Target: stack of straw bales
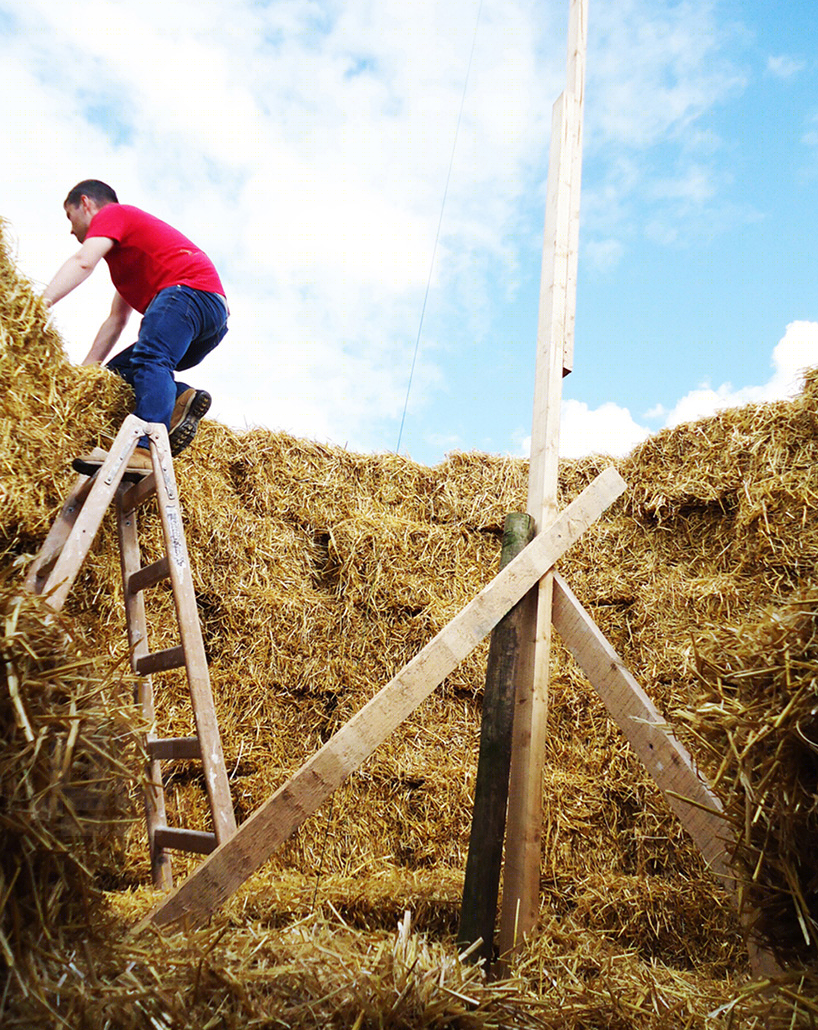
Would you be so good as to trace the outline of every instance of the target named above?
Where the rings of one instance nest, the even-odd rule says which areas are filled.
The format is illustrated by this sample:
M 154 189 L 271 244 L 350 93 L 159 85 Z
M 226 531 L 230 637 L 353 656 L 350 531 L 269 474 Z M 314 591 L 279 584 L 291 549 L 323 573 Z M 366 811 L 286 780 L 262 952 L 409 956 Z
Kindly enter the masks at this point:
M 49 620 L 38 599 L 18 597 L 21 569 L 38 548 L 73 479 L 69 459 L 90 443 L 110 440 L 130 405 L 129 388 L 103 370 L 71 367 L 40 303 L 4 250 L 0 258 L 0 563 L 3 575 L 2 800 L 2 952 L 8 973 L 0 1001 L 0 1021 L 9 1026 L 535 1027 L 759 1027 L 774 1018 L 805 1022 L 815 1012 L 818 861 L 816 775 L 815 595 L 818 379 L 810 375 L 796 401 L 737 410 L 657 435 L 618 465 L 630 489 L 559 564 L 573 589 L 717 785 L 740 841 L 736 866 L 761 939 L 787 968 L 773 993 L 749 980 L 744 943 L 730 904 L 566 651 L 555 644 L 546 767 L 540 926 L 499 985 L 458 959 L 453 943 L 470 825 L 486 646 L 479 647 L 312 819 L 307 822 L 202 932 L 133 940 L 124 933 L 154 901 L 138 797 L 139 756 L 135 748 L 115 534 L 106 521 L 59 620 Z M 364 456 L 258 429 L 239 434 L 208 421 L 176 464 L 197 597 L 237 816 L 244 820 L 468 602 L 496 571 L 504 515 L 524 508 L 527 468 L 522 460 L 458 453 L 431 469 L 395 455 Z M 182 764 L 167 780 L 172 820 L 207 829 L 207 807 L 199 769 Z M 171 673 L 158 684 L 162 734 L 191 732 L 184 679 Z M 148 600 L 153 648 L 176 644 L 172 598 L 160 587 Z M 563 464 L 561 501 L 574 497 L 609 461 L 595 458 Z M 158 527 L 144 519 L 145 561 L 159 554 Z M 196 859 L 179 856 L 174 871 L 183 876 Z

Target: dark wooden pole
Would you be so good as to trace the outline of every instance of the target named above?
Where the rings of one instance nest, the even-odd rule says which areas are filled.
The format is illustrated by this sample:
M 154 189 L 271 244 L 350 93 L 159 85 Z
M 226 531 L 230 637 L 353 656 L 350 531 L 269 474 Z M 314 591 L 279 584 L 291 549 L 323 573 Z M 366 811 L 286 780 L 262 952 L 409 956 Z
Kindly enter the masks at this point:
M 482 715 L 481 735 L 476 782 L 472 826 L 465 875 L 459 935 L 460 947 L 468 947 L 481 938 L 482 944 L 470 954 L 473 959 L 485 958 L 485 969 L 489 973 L 493 955 L 493 944 L 505 828 L 511 756 L 516 674 L 524 599 L 513 607 L 491 633 Z M 526 512 L 506 515 L 500 568 L 504 568 L 530 542 L 534 529 L 534 521 Z

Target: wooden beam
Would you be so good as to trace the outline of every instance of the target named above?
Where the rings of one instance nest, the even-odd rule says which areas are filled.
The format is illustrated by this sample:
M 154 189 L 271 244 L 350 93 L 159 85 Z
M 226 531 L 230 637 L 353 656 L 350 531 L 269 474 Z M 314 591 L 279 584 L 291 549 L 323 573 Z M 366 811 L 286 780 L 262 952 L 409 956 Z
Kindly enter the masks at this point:
M 558 516 L 557 493 L 562 380 L 572 363 L 576 281 L 582 127 L 587 11 L 587 0 L 570 0 L 567 73 L 568 87 L 553 106 L 542 261 L 530 468 L 527 509 L 540 532 Z M 533 926 L 538 916 L 542 813 L 542 769 L 546 731 L 550 656 L 552 581 L 548 573 L 526 601 L 517 690 L 499 943 L 501 954 L 509 952 Z
M 481 945 L 470 954 L 471 960 L 484 959 L 484 968 L 488 975 L 491 969 L 506 820 L 515 697 L 523 614 L 521 601 L 502 618 L 491 634 L 482 708 L 481 732 L 470 839 L 463 888 L 458 947 L 465 950 L 480 939 Z M 513 513 L 506 515 L 500 569 L 504 568 L 529 543 L 533 530 L 533 521 L 528 514 Z
M 163 925 L 181 920 L 200 922 L 222 904 L 320 805 L 397 728 L 558 559 L 626 488 L 616 469 L 610 468 L 600 475 L 562 514 L 550 528 L 539 535 L 512 561 L 374 697 L 250 817 L 246 822 L 136 927 L 137 932 L 149 924 Z
M 735 889 L 735 876 L 730 867 L 730 853 L 733 835 L 723 815 L 722 804 L 698 771 L 689 752 L 675 736 L 665 720 L 559 574 L 554 573 L 553 625 L 639 758 L 664 795 L 670 807 L 697 845 L 711 870 L 732 894 Z
M 587 1 L 572 0 L 573 6 L 569 20 L 567 72 L 567 93 L 572 99 L 576 109 L 568 127 L 573 135 L 569 143 L 571 166 L 568 188 L 570 193 L 569 206 L 567 269 L 566 285 L 569 292 L 565 300 L 565 325 L 563 341 L 563 376 L 573 371 L 575 324 L 575 297 L 577 280 L 583 137 L 583 118 L 587 40 Z

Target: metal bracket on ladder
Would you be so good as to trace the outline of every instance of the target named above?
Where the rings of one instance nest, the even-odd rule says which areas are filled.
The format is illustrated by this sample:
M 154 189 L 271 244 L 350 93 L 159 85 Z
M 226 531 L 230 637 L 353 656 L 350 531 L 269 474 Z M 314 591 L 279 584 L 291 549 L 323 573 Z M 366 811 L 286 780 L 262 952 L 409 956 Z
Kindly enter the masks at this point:
M 27 575 L 24 588 L 43 597 L 55 611 L 63 606 L 109 505 L 115 498 L 127 627 L 132 668 L 139 677 L 138 699 L 149 726 L 156 725 L 152 674 L 182 667 L 186 670 L 197 736 L 186 738 L 157 738 L 152 729 L 145 744 L 148 756 L 145 805 L 154 884 L 168 889 L 173 885 L 169 849 L 207 854 L 237 831 L 197 609 L 167 431 L 163 424 L 145 422 L 130 414 L 125 421 L 100 469 L 91 477 L 80 475 Z M 198 758 L 202 762 L 214 829 L 212 833 L 167 826 L 161 761 Z M 168 578 L 172 588 L 181 641 L 177 647 L 150 653 L 144 591 Z M 157 498 L 166 553 L 158 562 L 142 567 L 137 531 L 137 510 L 155 494 Z M 129 483 L 127 465 L 141 437 L 149 437 L 153 472 Z

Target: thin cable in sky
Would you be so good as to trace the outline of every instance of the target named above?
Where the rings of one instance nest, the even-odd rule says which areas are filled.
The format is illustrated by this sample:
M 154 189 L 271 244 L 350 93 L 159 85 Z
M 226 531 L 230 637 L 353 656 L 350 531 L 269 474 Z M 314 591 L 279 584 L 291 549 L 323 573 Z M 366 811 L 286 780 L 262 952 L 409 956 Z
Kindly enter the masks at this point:
M 477 13 L 473 37 L 456 126 L 450 159 L 430 265 L 411 366 L 396 448 L 395 453 L 399 452 L 407 411 L 410 393 L 419 349 L 419 345 L 434 265 L 453 165 L 457 142 L 465 101 L 475 47 L 483 0 L 480 0 Z

